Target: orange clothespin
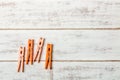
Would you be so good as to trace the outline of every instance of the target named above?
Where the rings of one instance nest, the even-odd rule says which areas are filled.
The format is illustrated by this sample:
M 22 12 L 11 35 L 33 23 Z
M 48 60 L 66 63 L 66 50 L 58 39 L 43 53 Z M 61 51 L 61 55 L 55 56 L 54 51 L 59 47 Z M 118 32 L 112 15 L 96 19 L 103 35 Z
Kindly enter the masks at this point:
M 26 64 L 30 63 L 29 62 L 29 60 L 31 64 L 33 64 L 33 60 L 34 48 L 34 40 L 33 39 L 29 39 L 28 42 L 28 46 L 26 59 Z
M 35 62 L 38 56 L 38 62 L 40 62 L 40 60 L 41 56 L 44 43 L 44 38 L 40 38 L 37 46 L 36 54 L 34 60 Z
M 17 71 L 19 72 L 22 65 L 22 72 L 24 72 L 24 61 L 25 51 L 25 47 L 20 47 L 19 52 L 19 53 L 18 66 L 18 70 Z
M 45 64 L 45 69 L 48 69 L 48 65 L 49 66 L 51 70 L 52 68 L 52 57 L 53 45 L 51 44 L 47 44 L 46 59 Z

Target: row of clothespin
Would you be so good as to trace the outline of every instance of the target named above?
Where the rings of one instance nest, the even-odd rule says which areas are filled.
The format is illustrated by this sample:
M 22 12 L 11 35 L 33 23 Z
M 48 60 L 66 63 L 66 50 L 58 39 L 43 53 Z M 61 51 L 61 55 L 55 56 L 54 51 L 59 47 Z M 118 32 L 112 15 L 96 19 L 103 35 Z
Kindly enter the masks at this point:
M 30 61 L 31 66 L 33 63 L 33 62 L 38 61 L 38 64 L 40 62 L 43 48 L 44 43 L 45 39 L 44 38 L 40 38 L 38 42 L 37 47 L 35 54 L 35 57 L 34 54 L 34 40 L 33 39 L 29 39 L 28 41 L 28 45 L 27 48 L 21 46 L 19 50 L 19 56 L 18 63 L 18 67 L 17 71 L 20 72 L 21 67 L 22 68 L 22 72 L 24 72 L 24 62 L 25 60 L 27 65 Z M 48 66 L 51 70 L 52 68 L 52 58 L 53 44 L 47 44 L 46 56 L 45 63 L 45 69 L 48 69 Z

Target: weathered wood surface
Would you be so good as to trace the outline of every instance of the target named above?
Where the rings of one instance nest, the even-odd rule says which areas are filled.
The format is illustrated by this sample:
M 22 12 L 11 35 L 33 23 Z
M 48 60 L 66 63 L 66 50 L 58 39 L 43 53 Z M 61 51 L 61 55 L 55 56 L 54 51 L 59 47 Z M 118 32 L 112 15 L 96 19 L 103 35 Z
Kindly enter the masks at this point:
M 0 80 L 119 80 L 120 78 L 120 30 L 120 0 L 6 0 L 0 0 Z M 32 38 L 37 42 L 40 37 L 44 37 L 46 39 L 42 57 L 43 62 L 39 63 L 34 63 L 34 65 L 25 65 L 25 73 L 17 73 L 17 64 L 16 60 L 18 59 L 18 49 L 21 44 L 27 46 L 27 39 Z M 44 63 L 45 57 L 46 47 L 45 47 L 47 43 L 54 43 L 53 62 L 53 67 L 52 71 L 44 69 Z M 36 50 L 36 45 L 35 48 Z
M 50 30 L 27 30 L 29 31 L 23 30 L 3 30 L 4 31 L 0 31 L 0 37 L 1 35 L 0 42 L 0 60 L 17 60 L 18 57 L 18 53 L 17 53 L 19 46 L 23 45 L 27 46 L 27 40 L 31 38 L 35 39 L 35 42 L 38 42 L 38 40 L 40 37 L 44 37 L 45 39 L 45 43 L 43 52 L 42 56 L 42 60 L 46 59 L 45 58 L 46 46 L 47 43 L 53 43 L 54 45 L 53 59 L 56 60 L 120 60 L 120 39 L 120 31 L 111 30 L 101 31 L 102 30 L 94 31 L 96 30 L 92 31 L 88 30 L 89 31 L 84 30 L 80 31 L 74 30 L 71 31 L 70 29 L 69 31 L 63 30 L 52 31 Z M 35 44 L 35 48 L 36 50 L 36 46 Z
M 34 79 L 39 80 L 43 79 L 46 80 L 119 80 L 120 76 L 120 63 L 116 62 L 112 63 L 113 62 L 102 62 L 104 63 L 99 62 L 95 63 L 97 62 L 54 62 L 53 65 L 53 69 L 52 71 L 46 70 L 44 68 L 44 64 L 43 62 L 38 64 L 39 63 L 35 63 L 35 64 L 31 66 L 32 65 L 26 65 L 25 68 L 25 72 L 23 73 L 17 73 L 16 70 L 17 66 L 17 62 L 1 62 L 0 65 L 0 79 L 3 80 L 29 80 L 27 79 L 32 80 L 36 80 Z
M 0 28 L 117 28 L 119 27 L 120 29 L 120 0 L 18 0 L 0 0 Z
M 120 63 L 113 63 L 109 62 L 111 63 L 107 63 L 105 62 L 106 63 L 102 63 L 100 62 L 101 63 L 97 63 L 95 62 L 96 63 L 86 62 L 87 63 L 81 62 L 80 63 L 74 62 L 76 63 L 72 62 L 68 63 L 69 62 L 64 62 L 62 63 L 54 63 L 53 76 L 53 80 L 119 80 L 120 78 L 120 73 L 119 75 L 120 71 Z
M 38 64 L 39 63 L 34 63 L 34 65 L 25 65 L 25 71 L 23 74 L 22 72 L 18 73 L 17 70 L 17 62 L 0 62 L 0 80 L 51 80 L 50 73 L 52 72 L 49 70 L 45 70 L 43 65 L 45 64 L 42 62 Z

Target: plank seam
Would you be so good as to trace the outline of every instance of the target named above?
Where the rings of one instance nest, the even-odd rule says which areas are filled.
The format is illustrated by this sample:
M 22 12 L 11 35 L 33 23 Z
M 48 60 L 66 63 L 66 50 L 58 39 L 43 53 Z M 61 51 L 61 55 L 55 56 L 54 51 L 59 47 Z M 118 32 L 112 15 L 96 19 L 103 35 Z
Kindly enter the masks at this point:
M 51 60 L 54 62 L 120 62 L 120 60 Z M 0 62 L 17 62 L 17 60 L 0 60 Z M 41 60 L 41 62 L 45 62 L 45 60 Z
M 0 28 L 0 30 L 120 30 L 120 28 Z

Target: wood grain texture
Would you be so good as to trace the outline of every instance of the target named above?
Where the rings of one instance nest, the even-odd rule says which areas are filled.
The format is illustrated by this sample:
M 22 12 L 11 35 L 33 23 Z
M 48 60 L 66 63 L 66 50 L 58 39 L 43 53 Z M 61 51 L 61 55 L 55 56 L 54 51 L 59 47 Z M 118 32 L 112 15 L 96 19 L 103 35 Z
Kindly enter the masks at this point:
M 18 0 L 0 0 L 0 80 L 119 80 L 120 78 L 120 40 L 120 0 Z M 25 72 L 17 73 L 17 68 L 18 50 L 19 46 L 23 45 L 27 46 L 27 40 L 32 38 L 35 39 L 35 47 L 40 37 L 45 37 L 45 44 L 42 55 L 42 61 L 39 63 L 34 63 L 34 65 L 25 65 Z M 53 70 L 45 70 L 44 67 L 46 48 L 46 43 L 50 43 L 54 44 L 53 53 Z M 35 49 L 36 51 L 36 46 Z
M 74 30 L 62 30 L 64 31 L 59 30 L 55 31 L 47 30 L 28 30 L 30 31 L 22 30 L 6 30 L 8 31 L 5 30 L 1 31 L 0 32 L 0 37 L 1 35 L 0 42 L 0 60 L 17 60 L 18 58 L 18 53 L 17 53 L 19 46 L 23 45 L 27 46 L 27 40 L 32 38 L 35 39 L 35 46 L 41 36 L 45 38 L 45 44 L 43 50 L 42 56 L 42 60 L 45 60 L 46 49 L 46 45 L 47 43 L 51 43 L 54 44 L 53 51 L 53 60 L 120 60 L 120 42 L 119 44 L 120 38 L 120 31 L 109 30 L 103 31 L 89 31 L 84 30 L 80 31 Z M 35 48 L 36 50 L 36 45 Z
M 105 63 L 107 62 L 103 63 L 99 63 L 98 61 L 98 63 L 94 62 L 96 63 L 91 62 L 93 63 L 89 62 L 88 63 L 80 62 L 81 63 L 75 62 L 76 63 L 72 62 L 68 63 L 67 62 L 64 62 L 60 63 L 54 63 L 54 67 L 52 75 L 53 75 L 53 80 L 119 80 L 120 76 L 120 63 L 116 62 L 117 63 Z
M 38 64 L 39 63 L 34 63 L 34 65 L 25 65 L 25 72 L 24 73 L 20 72 L 18 74 L 17 69 L 17 62 L 9 62 L 11 63 L 7 62 L 2 62 L 4 63 L 0 63 L 0 80 L 9 80 L 7 79 L 12 80 L 44 80 L 42 79 L 47 80 L 51 80 L 50 77 L 50 72 L 52 71 L 46 70 L 45 70 L 43 65 L 45 64 L 42 62 Z
M 25 72 L 23 73 L 17 73 L 16 69 L 17 67 L 16 62 L 3 62 L 1 63 L 0 61 L 0 79 L 3 80 L 29 80 L 27 79 L 31 80 L 35 80 L 33 79 L 40 80 L 42 79 L 47 80 L 119 80 L 120 76 L 120 63 L 118 62 L 113 63 L 111 62 L 106 62 L 108 63 L 104 62 L 104 63 L 94 62 L 90 63 L 92 62 L 83 63 L 85 62 L 56 62 L 53 63 L 53 67 L 52 71 L 48 70 L 45 70 L 44 68 L 44 64 L 43 62 L 38 64 L 39 63 L 35 63 L 35 64 L 31 66 L 32 65 L 26 65 L 25 68 Z
M 10 0 L 4 1 L 6 0 L 0 0 L 0 29 L 5 28 L 45 28 L 120 28 L 120 22 L 119 24 L 120 18 L 120 0 L 80 0 L 19 0 L 21 1 L 15 0 Z

